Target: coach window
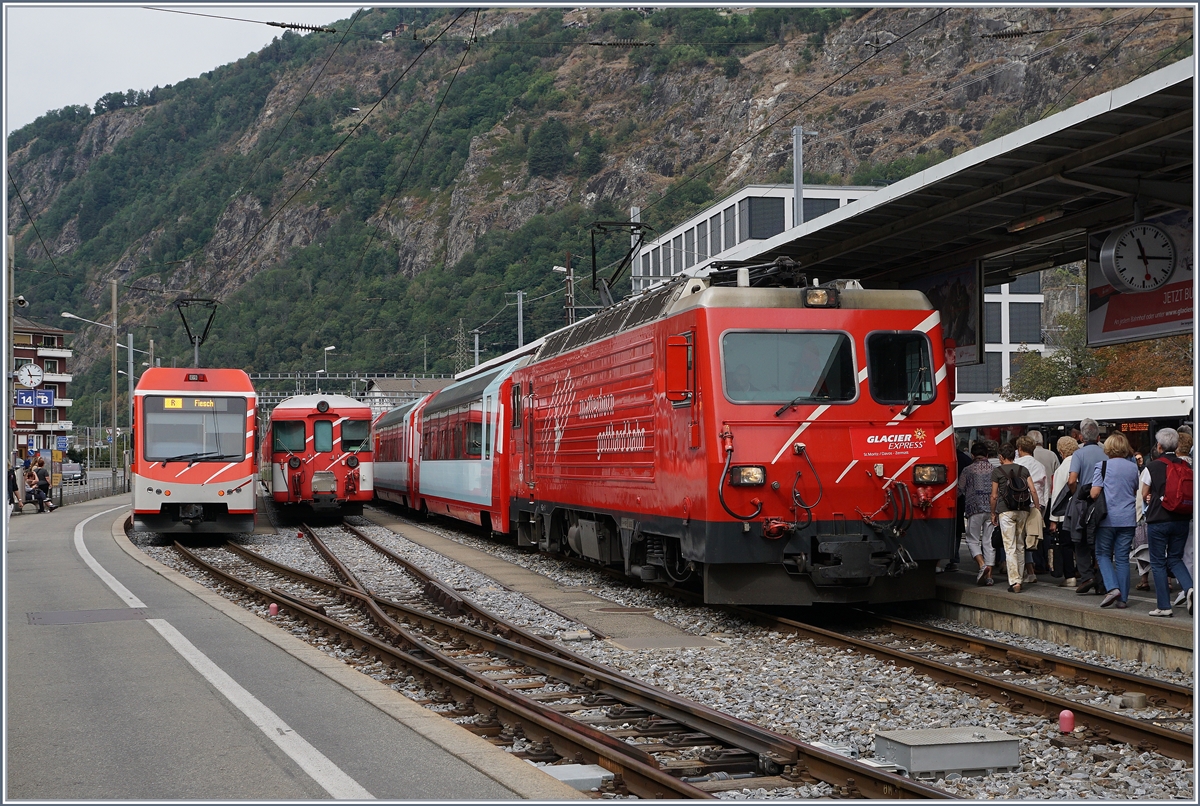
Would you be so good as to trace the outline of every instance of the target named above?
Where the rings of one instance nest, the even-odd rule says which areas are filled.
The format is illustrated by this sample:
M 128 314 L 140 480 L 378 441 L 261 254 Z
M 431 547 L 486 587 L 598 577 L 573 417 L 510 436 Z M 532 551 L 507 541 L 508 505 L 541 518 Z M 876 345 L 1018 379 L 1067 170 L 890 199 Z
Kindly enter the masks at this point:
M 305 444 L 305 424 L 301 421 L 276 421 L 273 426 L 273 451 L 303 452 Z
M 343 422 L 341 427 L 342 449 L 346 451 L 356 451 L 369 450 L 369 438 L 370 420 L 348 420 Z
M 317 452 L 332 452 L 333 448 L 333 436 L 332 421 L 326 420 L 319 420 L 314 422 L 314 450 Z
M 929 340 L 923 333 L 911 331 L 882 331 L 869 334 L 866 339 L 870 394 L 877 402 L 891 405 L 924 404 L 932 402 L 936 396 Z
M 852 342 L 847 334 L 835 332 L 729 331 L 722 337 L 722 358 L 725 395 L 731 401 L 737 403 L 771 402 L 788 403 L 851 401 L 856 397 L 855 369 Z

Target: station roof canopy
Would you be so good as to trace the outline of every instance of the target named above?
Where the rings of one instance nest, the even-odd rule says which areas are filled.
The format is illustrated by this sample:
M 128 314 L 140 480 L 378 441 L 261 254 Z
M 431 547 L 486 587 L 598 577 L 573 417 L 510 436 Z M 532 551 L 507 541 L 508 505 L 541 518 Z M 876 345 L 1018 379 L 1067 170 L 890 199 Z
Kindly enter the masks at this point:
M 744 244 L 736 259 L 761 263 L 784 255 L 797 260 L 810 279 L 856 279 L 883 287 L 983 261 L 986 286 L 1002 283 L 1022 274 L 1085 259 L 1088 230 L 1108 229 L 1135 220 L 1135 202 L 1145 218 L 1174 209 L 1192 209 L 1194 190 L 1193 161 L 1194 61 L 1191 57 L 948 160 L 768 240 Z

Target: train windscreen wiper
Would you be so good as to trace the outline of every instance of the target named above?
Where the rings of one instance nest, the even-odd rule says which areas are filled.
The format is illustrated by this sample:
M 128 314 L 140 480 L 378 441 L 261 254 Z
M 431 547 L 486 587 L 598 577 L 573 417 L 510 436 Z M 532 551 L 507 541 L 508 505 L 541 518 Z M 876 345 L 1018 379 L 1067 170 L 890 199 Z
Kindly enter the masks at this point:
M 170 462 L 183 461 L 187 461 L 189 467 L 199 461 L 210 460 L 214 459 L 221 460 L 226 460 L 241 459 L 240 455 L 231 455 L 215 451 L 211 452 L 195 452 L 182 454 L 162 460 L 160 465 L 164 467 Z

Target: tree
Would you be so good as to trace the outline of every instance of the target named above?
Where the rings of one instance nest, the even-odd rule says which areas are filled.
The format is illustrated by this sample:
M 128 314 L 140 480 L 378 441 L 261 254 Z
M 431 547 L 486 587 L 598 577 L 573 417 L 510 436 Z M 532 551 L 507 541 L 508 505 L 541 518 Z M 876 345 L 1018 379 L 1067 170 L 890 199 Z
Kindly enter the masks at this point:
M 564 169 L 570 157 L 567 127 L 556 118 L 550 118 L 530 136 L 528 155 L 529 171 L 532 176 L 543 176 L 552 177 Z
M 1108 358 L 1104 353 L 1087 347 L 1086 319 L 1083 313 L 1065 312 L 1058 315 L 1047 332 L 1046 343 L 1051 350 L 1045 355 L 1031 351 L 1023 346 L 1013 358 L 1013 364 L 1009 382 L 1001 396 L 1007 400 L 1044 399 L 1051 396 L 1081 393 L 1088 378 L 1098 375 L 1104 368 Z
M 1186 334 L 1177 336 L 1141 341 L 1098 349 L 1104 360 L 1104 366 L 1100 371 L 1083 379 L 1082 391 L 1090 393 L 1138 390 L 1152 390 L 1166 386 L 1193 386 L 1192 371 L 1193 337 Z

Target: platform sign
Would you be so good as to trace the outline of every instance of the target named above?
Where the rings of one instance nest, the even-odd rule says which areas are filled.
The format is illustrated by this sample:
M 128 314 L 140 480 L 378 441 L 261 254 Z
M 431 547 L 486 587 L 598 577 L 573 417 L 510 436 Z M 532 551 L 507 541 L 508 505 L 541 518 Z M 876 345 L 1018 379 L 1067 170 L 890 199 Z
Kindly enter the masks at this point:
M 29 436 L 27 439 L 27 445 L 30 450 L 34 447 L 35 440 L 33 436 Z
M 57 436 L 57 446 L 58 450 L 62 451 L 67 449 L 68 438 L 65 436 Z

